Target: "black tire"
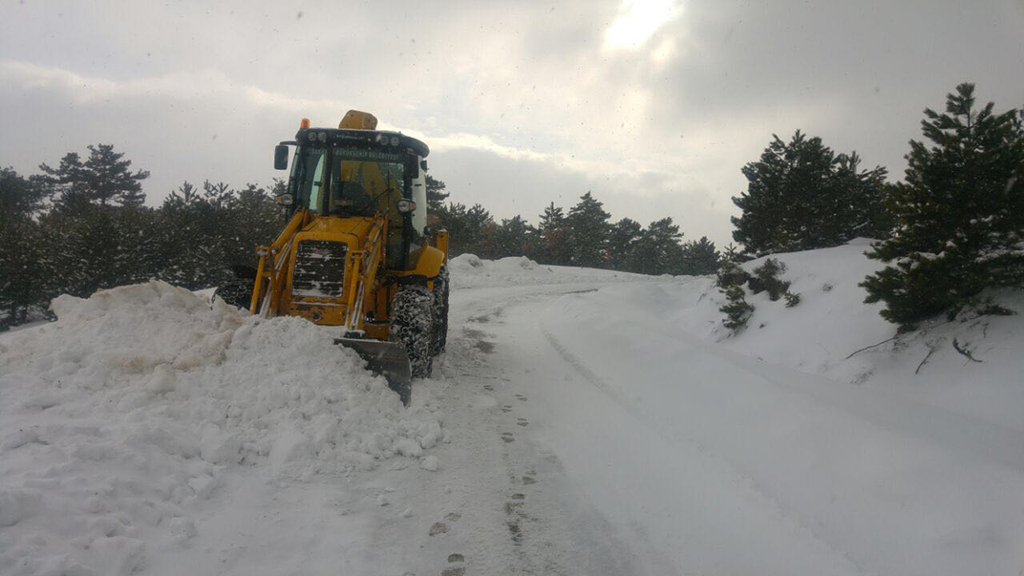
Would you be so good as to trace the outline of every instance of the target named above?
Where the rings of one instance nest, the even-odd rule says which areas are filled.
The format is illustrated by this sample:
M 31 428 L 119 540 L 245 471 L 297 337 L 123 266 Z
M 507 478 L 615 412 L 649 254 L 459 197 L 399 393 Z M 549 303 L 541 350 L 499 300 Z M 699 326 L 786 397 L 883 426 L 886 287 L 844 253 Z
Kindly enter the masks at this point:
M 393 342 L 399 342 L 405 346 L 411 364 L 411 374 L 413 378 L 426 378 L 431 375 L 433 355 L 432 351 L 435 338 L 433 305 L 435 297 L 426 286 L 406 285 L 398 288 L 392 300 L 392 307 L 389 325 L 389 339 Z
M 215 291 L 215 295 L 221 298 L 228 304 L 247 310 L 250 308 L 253 288 L 254 288 L 254 279 L 245 279 L 237 278 L 219 286 Z
M 435 337 L 433 351 L 435 355 L 442 353 L 445 349 L 448 329 L 449 297 L 450 288 L 449 273 L 446 266 L 444 266 L 435 280 L 433 290 L 434 302 L 433 306 L 434 316 Z

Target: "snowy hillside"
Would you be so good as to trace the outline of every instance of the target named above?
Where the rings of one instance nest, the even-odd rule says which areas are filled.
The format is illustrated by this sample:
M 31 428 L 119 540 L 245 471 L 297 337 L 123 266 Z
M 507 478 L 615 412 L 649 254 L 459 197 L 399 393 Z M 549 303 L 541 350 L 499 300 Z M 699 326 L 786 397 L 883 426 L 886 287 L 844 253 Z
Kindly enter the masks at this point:
M 747 329 L 735 335 L 721 326 L 723 297 L 709 277 L 646 277 L 607 271 L 543 266 L 519 257 L 490 262 L 467 254 L 451 261 L 453 285 L 449 346 L 430 380 L 416 382 L 410 408 L 314 325 L 295 319 L 255 320 L 217 301 L 157 282 L 54 301 L 58 322 L 0 335 L 0 574 L 565 574 L 608 575 L 635 574 L 1017 574 L 1024 564 L 1024 387 L 1021 382 L 1024 316 L 964 316 L 897 338 L 856 284 L 879 264 L 864 258 L 865 241 L 837 248 L 778 256 L 801 302 L 795 307 L 747 295 L 756 309 Z M 996 293 L 1002 305 L 1024 312 L 1024 295 Z

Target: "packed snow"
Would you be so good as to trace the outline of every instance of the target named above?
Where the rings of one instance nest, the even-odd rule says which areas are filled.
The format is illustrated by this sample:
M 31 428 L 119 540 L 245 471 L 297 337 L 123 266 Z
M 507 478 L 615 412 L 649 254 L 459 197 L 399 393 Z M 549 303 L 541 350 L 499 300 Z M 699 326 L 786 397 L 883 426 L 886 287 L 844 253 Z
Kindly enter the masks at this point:
M 898 336 L 856 284 L 881 265 L 864 257 L 867 240 L 835 248 L 776 256 L 801 303 L 794 307 L 747 293 L 755 309 L 746 329 L 733 333 L 722 325 L 723 296 L 710 277 L 647 277 L 609 271 L 540 265 L 523 257 L 489 261 L 468 254 L 452 259 L 452 312 L 448 351 L 435 362 L 435 377 L 415 384 L 410 408 L 325 332 L 299 319 L 256 320 L 218 300 L 155 282 L 53 302 L 59 321 L 0 336 L 0 574 L 61 574 L 625 574 L 1018 574 L 1024 567 L 1024 389 L 1020 382 L 1023 316 L 981 316 L 969 309 Z M 1024 312 L 1024 296 L 1017 290 L 990 294 L 1004 307 Z

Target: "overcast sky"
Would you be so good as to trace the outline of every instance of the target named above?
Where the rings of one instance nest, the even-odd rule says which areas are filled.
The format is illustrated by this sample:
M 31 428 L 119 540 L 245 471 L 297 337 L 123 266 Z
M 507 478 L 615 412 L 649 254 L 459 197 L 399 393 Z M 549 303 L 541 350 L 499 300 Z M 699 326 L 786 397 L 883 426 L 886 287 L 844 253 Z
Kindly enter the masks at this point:
M 152 171 L 145 190 L 154 205 L 183 181 L 271 182 L 273 145 L 294 135 L 301 117 L 332 128 L 350 107 L 373 112 L 385 126 L 423 138 L 431 148 L 431 174 L 447 183 L 454 201 L 484 204 L 498 219 L 521 213 L 532 222 L 550 201 L 567 208 L 589 189 L 616 218 L 629 217 L 643 222 L 673 216 L 690 240 L 705 234 L 721 246 L 731 240 L 732 197 L 746 188 L 740 167 L 757 158 L 775 132 L 787 138 L 796 128 L 821 137 L 836 151 L 858 150 L 866 164 L 887 166 L 895 179 L 901 178 L 908 139 L 918 138 L 923 107 L 942 107 L 945 95 L 963 80 L 977 82 L 980 99 L 996 101 L 997 110 L 1024 105 L 1024 0 L 669 0 L 549 2 L 425 1 L 313 2 L 115 2 L 0 0 L 0 164 L 27 174 L 91 143 L 112 143 L 139 167 Z

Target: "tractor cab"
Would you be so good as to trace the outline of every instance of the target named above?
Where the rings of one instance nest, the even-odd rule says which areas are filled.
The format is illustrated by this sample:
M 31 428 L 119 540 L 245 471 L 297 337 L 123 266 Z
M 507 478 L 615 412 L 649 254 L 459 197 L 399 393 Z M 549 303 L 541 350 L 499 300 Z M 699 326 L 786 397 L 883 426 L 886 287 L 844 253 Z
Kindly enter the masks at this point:
M 275 152 L 275 168 L 287 169 L 288 146 L 295 146 L 286 195 L 281 198 L 291 214 L 302 207 L 311 214 L 324 217 L 353 218 L 372 218 L 379 215 L 389 222 L 387 269 L 405 269 L 414 264 L 405 255 L 421 246 L 426 232 L 427 212 L 425 176 L 427 147 L 423 142 L 396 132 L 375 130 L 376 120 L 371 114 L 353 111 L 346 115 L 338 129 L 310 128 L 308 120 L 304 118 L 294 141 L 280 143 Z

